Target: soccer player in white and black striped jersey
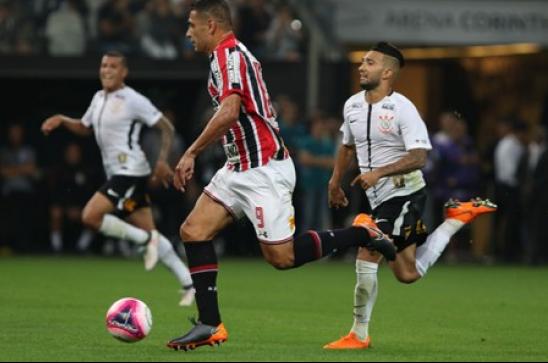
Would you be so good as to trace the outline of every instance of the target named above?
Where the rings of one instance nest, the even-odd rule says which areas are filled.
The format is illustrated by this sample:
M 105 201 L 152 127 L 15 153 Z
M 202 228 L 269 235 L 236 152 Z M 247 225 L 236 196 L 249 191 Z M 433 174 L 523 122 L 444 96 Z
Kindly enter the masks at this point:
M 341 179 L 353 159 L 357 157 L 361 173 L 353 182 L 363 188 L 373 210 L 373 216 L 362 214 L 356 217 L 355 224 L 374 223 L 393 240 L 397 248 L 396 259 L 388 262 L 397 279 L 404 283 L 412 283 L 423 277 L 440 256 L 454 234 L 481 214 L 494 212 L 497 207 L 487 200 L 478 200 L 462 203 L 454 200 L 446 205 L 446 220 L 429 235 L 421 218 L 426 201 L 425 184 L 421 169 L 425 164 L 428 151 L 431 147 L 426 126 L 412 102 L 401 94 L 393 90 L 393 85 L 404 62 L 401 52 L 391 44 L 381 42 L 367 52 L 359 69 L 362 91 L 349 98 L 344 107 L 344 122 L 341 128 L 343 138 L 332 177 L 329 184 L 329 202 L 332 207 L 344 207 L 349 204 L 341 187 Z M 378 291 L 377 280 L 378 265 L 382 258 L 378 253 L 360 247 L 356 262 L 357 284 L 355 289 L 354 324 L 349 334 L 323 348 L 336 350 L 349 349 L 366 349 L 371 345 L 368 328 Z
M 145 270 L 152 270 L 159 259 L 171 270 L 183 288 L 183 296 L 179 304 L 187 306 L 193 302 L 195 292 L 189 272 L 175 251 L 170 241 L 156 230 L 147 189 L 147 182 L 151 174 L 167 187 L 171 181 L 173 173 L 166 161 L 172 142 L 174 130 L 170 121 L 144 96 L 125 84 L 128 71 L 126 59 L 123 54 L 116 52 L 108 52 L 102 58 L 99 73 L 102 89 L 95 94 L 87 111 L 80 120 L 59 114 L 48 118 L 42 125 L 43 134 L 48 135 L 58 127 L 63 126 L 75 134 L 82 135 L 94 134 L 102 156 L 104 168 L 108 180 L 88 202 L 82 214 L 83 223 L 90 228 L 109 237 L 129 240 L 139 245 L 146 246 L 145 259 Z M 142 126 L 155 127 L 161 131 L 162 144 L 158 159 L 153 172 L 138 142 Z

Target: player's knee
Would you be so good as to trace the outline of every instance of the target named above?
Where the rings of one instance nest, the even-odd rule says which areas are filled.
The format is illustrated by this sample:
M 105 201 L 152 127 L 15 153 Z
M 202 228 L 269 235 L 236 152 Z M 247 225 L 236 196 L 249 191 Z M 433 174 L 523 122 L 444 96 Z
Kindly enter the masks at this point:
M 399 273 L 395 275 L 398 281 L 404 284 L 411 284 L 415 282 L 421 277 L 416 274 L 406 273 Z
M 190 241 L 203 241 L 212 239 L 213 237 L 208 236 L 205 232 L 205 228 L 201 227 L 191 221 L 187 220 L 180 226 L 180 236 L 183 242 Z
M 294 257 L 292 256 L 278 254 L 280 255 L 271 256 L 267 258 L 267 260 L 272 266 L 278 270 L 286 270 L 290 269 L 294 267 Z
M 90 208 L 85 208 L 83 212 L 82 211 L 82 216 L 81 220 L 83 225 L 96 231 L 100 229 L 101 227 L 103 216 L 98 214 L 98 213 L 93 212 Z

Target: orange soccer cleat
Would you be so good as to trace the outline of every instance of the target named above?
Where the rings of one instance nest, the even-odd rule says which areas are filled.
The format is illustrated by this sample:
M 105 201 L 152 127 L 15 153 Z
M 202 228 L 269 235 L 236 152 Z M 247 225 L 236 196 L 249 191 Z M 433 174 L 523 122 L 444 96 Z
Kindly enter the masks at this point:
M 393 242 L 375 223 L 370 215 L 364 214 L 363 213 L 357 215 L 354 220 L 352 226 L 366 229 L 370 237 L 369 241 L 364 242 L 362 246 L 370 250 L 379 252 L 389 261 L 395 261 L 397 251 Z
M 457 200 L 451 199 L 445 204 L 445 214 L 447 219 L 456 219 L 466 224 L 471 223 L 474 219 L 480 215 L 495 212 L 497 209 L 497 205 L 493 203 L 488 199 L 475 198 L 468 202 L 461 202 Z
M 186 335 L 172 340 L 167 344 L 167 347 L 177 350 L 181 350 L 186 351 L 193 350 L 201 346 L 209 345 L 210 346 L 220 345 L 228 340 L 228 334 L 225 327 L 222 323 L 216 327 L 207 325 L 197 322 L 193 322 L 194 326 Z
M 329 350 L 349 350 L 364 349 L 368 349 L 371 345 L 371 340 L 369 335 L 363 341 L 358 338 L 354 332 L 350 332 L 347 336 L 345 336 L 338 340 L 328 344 L 323 347 L 324 349 Z

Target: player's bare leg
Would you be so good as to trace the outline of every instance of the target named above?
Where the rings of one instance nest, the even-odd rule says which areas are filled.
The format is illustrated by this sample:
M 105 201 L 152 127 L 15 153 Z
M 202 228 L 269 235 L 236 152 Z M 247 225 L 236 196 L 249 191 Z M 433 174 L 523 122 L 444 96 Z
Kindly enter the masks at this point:
M 439 258 L 454 235 L 467 224 L 472 222 L 477 217 L 483 214 L 496 212 L 497 207 L 488 200 L 476 199 L 469 202 L 449 201 L 445 207 L 446 220 L 431 233 L 424 244 L 418 247 L 411 245 L 398 253 L 395 261 L 389 263 L 398 281 L 409 284 L 415 282 L 425 275 L 428 270 Z
M 150 231 L 154 230 L 154 224 L 151 217 L 139 218 L 137 220 L 143 228 L 137 227 L 120 219 L 112 214 L 116 209 L 113 203 L 107 197 L 100 193 L 95 193 L 85 207 L 82 214 L 82 221 L 84 225 L 93 230 L 101 233 L 109 237 L 130 241 L 138 245 L 144 245 L 148 243 L 154 235 Z M 142 211 L 138 213 L 147 213 Z
M 198 200 L 193 210 L 182 225 L 180 231 L 181 237 L 184 242 L 190 270 L 196 291 L 196 301 L 199 313 L 198 321 L 193 322 L 194 326 L 187 334 L 172 340 L 167 344 L 168 347 L 177 350 L 191 350 L 204 345 L 218 345 L 228 340 L 228 334 L 221 320 L 218 304 L 216 280 L 218 271 L 217 258 L 212 241 L 219 232 L 234 221 L 231 214 L 221 205 L 203 193 Z
M 111 214 L 115 211 L 115 206 L 107 197 L 100 193 L 96 193 L 86 205 L 82 213 L 82 221 L 84 225 L 93 230 L 101 233 L 109 237 L 120 239 L 128 240 L 138 245 L 144 245 L 150 240 L 150 233 L 147 231 L 132 225 Z
M 193 303 L 195 291 L 193 287 L 192 279 L 189 271 L 175 251 L 170 241 L 163 235 L 157 231 L 155 225 L 151 208 L 140 208 L 130 215 L 126 220 L 136 227 L 151 233 L 151 237 L 147 245 L 144 256 L 146 269 L 151 270 L 159 260 L 173 273 L 179 282 L 182 289 L 182 296 L 179 304 L 182 306 L 188 306 Z
M 362 228 L 356 227 L 351 227 L 346 229 L 330 230 L 318 232 L 314 231 L 309 231 L 295 238 L 291 238 L 282 243 L 270 243 L 266 241 L 261 241 L 261 249 L 264 257 L 271 265 L 280 270 L 292 269 L 333 254 L 337 251 L 346 249 L 350 247 L 365 247 L 371 250 L 378 249 L 386 253 L 391 260 L 395 254 L 395 248 L 390 240 L 384 234 L 372 237 L 368 231 Z
M 462 202 L 454 200 L 450 200 L 445 206 L 445 210 L 446 220 L 432 233 L 428 237 L 427 242 L 418 247 L 416 253 L 416 269 L 421 276 L 424 276 L 428 270 L 438 259 L 444 251 L 452 236 L 466 225 L 472 222 L 479 216 L 484 214 L 496 212 L 498 206 L 486 199 L 477 198 L 468 202 Z
M 359 248 L 356 263 L 356 273 L 357 279 L 354 298 L 354 321 L 350 333 L 341 338 L 324 346 L 324 349 L 333 350 L 345 350 L 366 349 L 370 347 L 371 343 L 371 339 L 369 335 L 369 325 L 376 300 L 378 287 L 377 278 L 378 265 L 383 258 L 379 253 L 371 251 L 365 248 Z

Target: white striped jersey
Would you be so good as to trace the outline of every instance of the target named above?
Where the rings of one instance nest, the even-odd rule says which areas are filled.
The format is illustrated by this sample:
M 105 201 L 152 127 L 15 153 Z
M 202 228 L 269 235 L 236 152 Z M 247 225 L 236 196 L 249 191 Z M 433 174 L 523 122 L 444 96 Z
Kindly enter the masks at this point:
M 410 149 L 424 149 L 428 150 L 432 149 L 426 126 L 413 103 L 401 94 L 394 92 L 375 104 L 369 104 L 366 100 L 364 90 L 349 98 L 344 107 L 344 122 L 341 128 L 343 135 L 343 145 L 355 145 L 360 169 L 364 173 L 397 162 L 406 155 Z M 411 195 L 426 186 L 422 171 L 417 170 L 406 174 L 381 178 L 376 186 L 368 189 L 366 193 L 372 208 L 375 208 L 384 202 L 395 197 Z
M 161 112 L 147 98 L 130 87 L 125 86 L 118 90 L 108 93 L 103 90 L 96 92 L 87 111 L 82 118 L 82 122 L 87 128 L 92 127 L 99 147 L 101 151 L 104 169 L 108 179 L 114 175 L 137 176 L 145 176 L 151 174 L 151 169 L 146 157 L 139 144 L 139 137 L 143 125 L 154 126 L 162 116 Z
M 233 94 L 239 94 L 242 103 L 239 118 L 223 138 L 223 144 L 229 167 L 236 171 L 242 171 L 268 164 L 271 159 L 282 160 L 289 156 L 280 135 L 275 112 L 262 75 L 261 65 L 243 44 L 242 45 L 231 32 L 217 47 L 210 55 L 210 71 L 208 83 L 208 91 L 213 101 L 214 107 L 218 108 L 225 98 Z

